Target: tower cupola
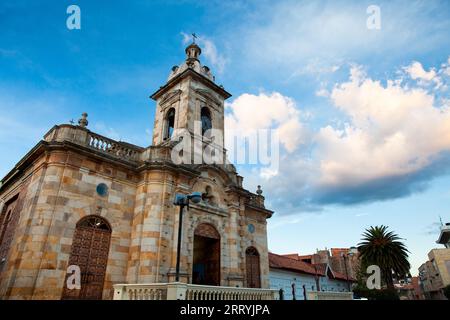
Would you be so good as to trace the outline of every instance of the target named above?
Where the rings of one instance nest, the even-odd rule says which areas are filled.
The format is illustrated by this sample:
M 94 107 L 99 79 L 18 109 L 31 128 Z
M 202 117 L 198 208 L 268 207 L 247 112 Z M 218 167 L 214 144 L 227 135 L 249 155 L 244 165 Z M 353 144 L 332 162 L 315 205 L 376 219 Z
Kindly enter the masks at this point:
M 187 56 L 187 61 L 191 60 L 195 60 L 199 61 L 199 57 L 201 53 L 201 48 L 195 43 L 193 43 L 186 47 L 185 51 Z

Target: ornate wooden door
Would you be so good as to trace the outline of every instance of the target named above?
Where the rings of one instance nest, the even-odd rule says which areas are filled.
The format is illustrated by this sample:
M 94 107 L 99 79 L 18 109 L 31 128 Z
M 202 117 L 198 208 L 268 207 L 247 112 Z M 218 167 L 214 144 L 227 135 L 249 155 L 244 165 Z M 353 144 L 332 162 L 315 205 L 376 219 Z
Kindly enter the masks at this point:
M 259 288 L 261 287 L 260 276 L 260 263 L 259 254 L 257 250 L 253 247 L 249 247 L 246 251 L 246 268 L 247 286 L 250 288 Z
M 98 300 L 102 299 L 102 294 L 107 264 L 111 233 L 111 229 L 108 223 L 104 219 L 94 216 L 89 216 L 81 220 L 77 225 L 74 236 L 69 261 L 69 265 L 75 265 L 79 266 L 81 273 L 81 290 L 72 289 L 68 289 L 66 283 L 68 274 L 65 281 L 62 299 L 73 299 Z

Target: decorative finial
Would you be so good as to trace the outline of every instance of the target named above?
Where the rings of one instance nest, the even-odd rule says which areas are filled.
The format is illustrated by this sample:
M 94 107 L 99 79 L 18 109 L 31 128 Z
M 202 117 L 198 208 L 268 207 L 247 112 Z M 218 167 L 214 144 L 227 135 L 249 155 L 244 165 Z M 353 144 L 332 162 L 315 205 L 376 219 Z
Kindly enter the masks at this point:
M 81 117 L 78 121 L 79 126 L 84 128 L 88 125 L 88 121 L 87 118 L 88 114 L 85 112 L 83 113 L 82 114 L 82 119 Z
M 74 124 L 74 120 L 72 119 L 68 122 L 72 125 Z
M 195 40 L 197 37 L 194 32 L 193 35 L 193 43 L 190 44 L 185 50 L 187 57 L 186 61 L 187 60 L 189 66 L 189 63 L 194 63 L 194 61 L 198 61 L 201 53 L 201 50 L 199 46 L 195 43 Z
M 263 192 L 260 185 L 259 186 L 258 184 L 256 193 L 260 196 L 261 196 Z

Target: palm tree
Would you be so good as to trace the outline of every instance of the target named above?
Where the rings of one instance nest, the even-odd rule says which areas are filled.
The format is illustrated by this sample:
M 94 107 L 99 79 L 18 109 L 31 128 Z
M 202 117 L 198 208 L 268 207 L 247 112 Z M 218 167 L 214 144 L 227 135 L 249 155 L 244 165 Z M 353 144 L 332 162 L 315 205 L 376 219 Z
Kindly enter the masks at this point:
M 408 261 L 408 251 L 405 245 L 401 242 L 401 238 L 396 234 L 391 231 L 387 231 L 388 227 L 383 225 L 372 227 L 372 226 L 363 233 L 362 241 L 358 245 L 358 250 L 360 254 L 361 263 L 363 266 L 378 265 L 382 273 L 382 278 L 387 286 L 392 289 L 393 285 L 393 277 L 402 278 L 409 274 L 410 265 Z

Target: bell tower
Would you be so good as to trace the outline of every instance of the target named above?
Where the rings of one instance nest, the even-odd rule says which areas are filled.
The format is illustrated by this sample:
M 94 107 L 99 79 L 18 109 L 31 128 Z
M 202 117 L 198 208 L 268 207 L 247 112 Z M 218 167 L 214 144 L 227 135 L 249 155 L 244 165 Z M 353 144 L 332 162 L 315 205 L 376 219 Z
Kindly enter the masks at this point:
M 231 96 L 223 87 L 216 84 L 215 79 L 210 70 L 207 66 L 202 65 L 200 61 L 201 48 L 194 42 L 185 48 L 186 58 L 181 65 L 172 67 L 167 83 L 154 93 L 151 98 L 156 101 L 156 108 L 153 135 L 153 146 L 166 145 L 170 140 L 175 130 L 180 129 L 186 129 L 192 137 L 201 139 L 206 130 L 211 129 L 221 130 L 222 134 L 222 141 L 216 141 L 223 146 L 224 115 L 224 101 Z

